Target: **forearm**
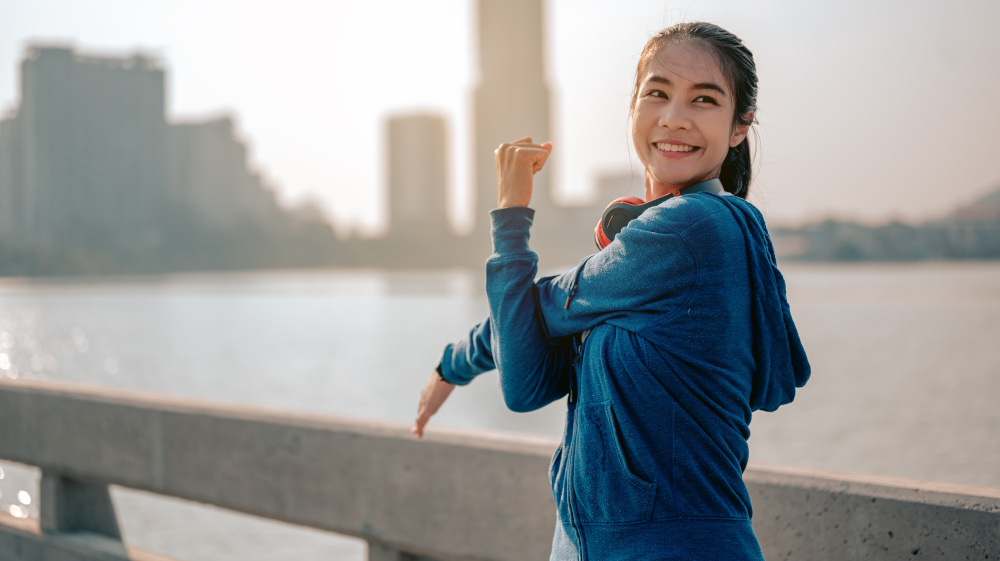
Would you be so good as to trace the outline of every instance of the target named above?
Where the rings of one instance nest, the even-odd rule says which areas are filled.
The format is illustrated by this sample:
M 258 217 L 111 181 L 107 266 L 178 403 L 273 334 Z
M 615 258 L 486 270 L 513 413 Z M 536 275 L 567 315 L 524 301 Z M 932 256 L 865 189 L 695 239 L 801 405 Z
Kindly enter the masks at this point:
M 446 346 L 441 359 L 441 374 L 446 381 L 458 385 L 466 385 L 481 373 L 495 369 L 496 367 L 493 357 L 491 337 L 491 319 L 487 318 L 471 330 L 467 337 Z

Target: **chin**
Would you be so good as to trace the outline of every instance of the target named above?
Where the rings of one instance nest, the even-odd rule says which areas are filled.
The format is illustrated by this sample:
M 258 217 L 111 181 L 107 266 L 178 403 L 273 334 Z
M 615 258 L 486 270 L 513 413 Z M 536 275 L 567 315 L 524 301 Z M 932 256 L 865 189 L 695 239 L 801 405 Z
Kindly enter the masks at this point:
M 682 185 L 697 182 L 703 174 L 700 174 L 688 172 L 687 173 L 675 171 L 664 173 L 654 170 L 651 174 L 656 181 L 668 185 Z

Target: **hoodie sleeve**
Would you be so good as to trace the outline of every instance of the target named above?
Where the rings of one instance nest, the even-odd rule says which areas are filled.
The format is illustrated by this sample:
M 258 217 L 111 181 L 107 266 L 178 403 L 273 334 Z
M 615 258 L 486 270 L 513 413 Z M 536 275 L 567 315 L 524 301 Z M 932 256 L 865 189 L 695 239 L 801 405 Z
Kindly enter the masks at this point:
M 491 339 L 491 325 L 488 316 L 484 321 L 474 327 L 467 337 L 446 346 L 443 352 L 440 364 L 442 377 L 448 382 L 458 385 L 467 385 L 477 376 L 482 373 L 496 368 L 493 358 Z

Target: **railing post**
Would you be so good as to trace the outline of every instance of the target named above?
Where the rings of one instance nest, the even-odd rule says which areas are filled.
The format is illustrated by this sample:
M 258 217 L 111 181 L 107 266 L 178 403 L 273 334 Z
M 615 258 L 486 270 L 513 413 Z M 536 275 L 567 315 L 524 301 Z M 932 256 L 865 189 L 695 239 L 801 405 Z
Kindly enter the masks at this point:
M 70 532 L 92 532 L 121 541 L 121 535 L 113 503 L 107 485 L 98 485 L 72 480 L 51 472 L 43 471 L 40 488 L 39 514 L 41 530 L 46 534 L 56 534 Z

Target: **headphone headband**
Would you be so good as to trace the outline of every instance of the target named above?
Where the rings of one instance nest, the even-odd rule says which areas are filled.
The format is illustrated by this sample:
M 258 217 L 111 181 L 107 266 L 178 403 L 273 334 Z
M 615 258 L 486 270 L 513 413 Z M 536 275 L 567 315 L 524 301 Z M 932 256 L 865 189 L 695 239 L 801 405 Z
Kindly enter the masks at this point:
M 639 217 L 645 211 L 660 204 L 673 197 L 673 193 L 642 204 L 634 204 L 627 202 L 614 202 L 607 207 L 595 232 L 595 241 L 599 249 L 603 249 L 614 240 L 618 233 L 632 220 Z M 701 192 L 708 192 L 716 194 L 724 191 L 721 181 L 717 178 L 693 184 L 678 191 L 681 196 Z

